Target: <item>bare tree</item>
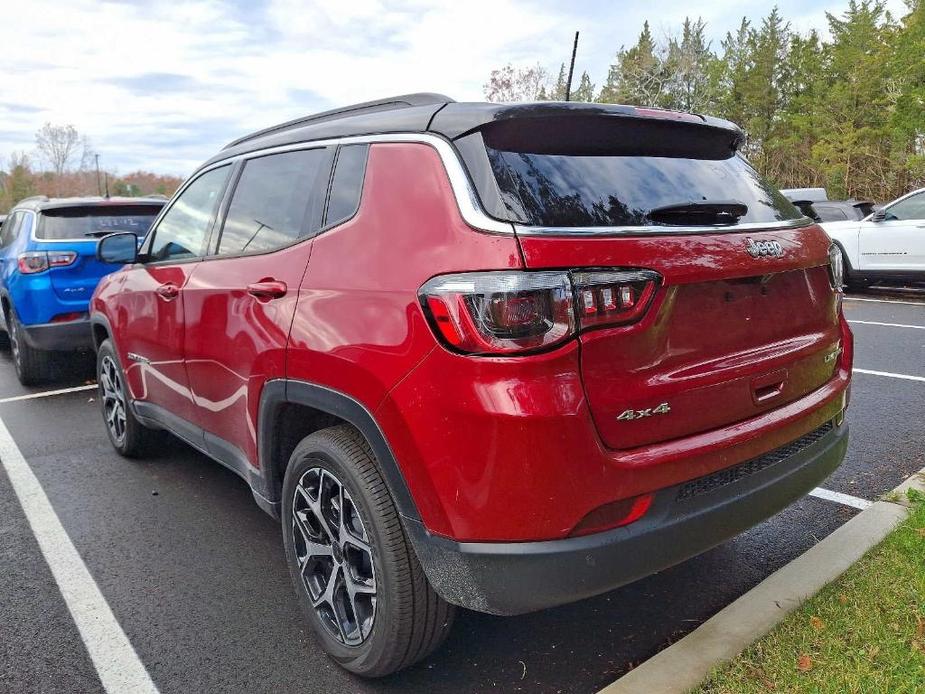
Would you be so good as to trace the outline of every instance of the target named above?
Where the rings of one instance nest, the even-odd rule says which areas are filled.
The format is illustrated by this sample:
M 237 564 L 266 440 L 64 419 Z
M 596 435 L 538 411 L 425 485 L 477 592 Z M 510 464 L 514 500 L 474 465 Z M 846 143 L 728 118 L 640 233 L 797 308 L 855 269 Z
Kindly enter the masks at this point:
M 86 140 L 82 140 L 76 128 L 72 124 L 62 125 L 56 125 L 46 122 L 44 126 L 36 133 L 35 137 L 37 148 L 40 154 L 50 165 L 55 173 L 60 175 L 69 169 L 71 163 L 78 155 L 82 142 L 86 147 Z
M 536 101 L 546 94 L 547 89 L 550 85 L 550 78 L 548 72 L 539 64 L 526 68 L 516 69 L 509 63 L 503 67 L 492 71 L 488 81 L 483 87 L 487 101 L 499 102 Z

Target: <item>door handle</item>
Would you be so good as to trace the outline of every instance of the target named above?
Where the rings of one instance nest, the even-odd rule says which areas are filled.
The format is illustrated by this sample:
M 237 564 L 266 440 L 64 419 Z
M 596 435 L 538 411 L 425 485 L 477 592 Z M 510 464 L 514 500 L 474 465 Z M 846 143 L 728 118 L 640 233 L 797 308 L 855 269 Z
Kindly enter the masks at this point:
M 173 283 L 167 283 L 157 287 L 156 292 L 163 300 L 170 301 L 176 299 L 180 291 L 179 287 Z
M 260 281 L 253 283 L 247 285 L 247 292 L 259 300 L 269 300 L 283 297 L 287 292 L 287 286 L 285 282 L 272 279 L 264 279 Z

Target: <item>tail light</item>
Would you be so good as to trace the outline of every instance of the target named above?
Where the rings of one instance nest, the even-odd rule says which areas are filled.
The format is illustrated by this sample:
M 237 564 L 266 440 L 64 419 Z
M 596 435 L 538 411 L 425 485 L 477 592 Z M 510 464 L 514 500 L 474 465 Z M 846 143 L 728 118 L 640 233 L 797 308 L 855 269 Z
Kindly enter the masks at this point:
M 521 272 L 447 274 L 428 281 L 421 289 L 421 299 L 428 312 L 436 332 L 452 349 L 471 354 L 509 354 L 551 347 L 568 339 L 575 331 L 572 293 L 568 275 L 560 272 L 525 273 Z
M 645 313 L 655 293 L 659 278 L 657 273 L 645 270 L 623 271 L 572 272 L 572 279 L 578 300 L 578 311 L 581 328 L 587 328 L 608 325 L 620 325 L 635 322 Z
M 18 267 L 20 272 L 24 274 L 33 274 L 45 271 L 52 267 L 59 267 L 71 265 L 76 261 L 77 253 L 70 251 L 33 251 L 23 253 L 18 256 Z
M 583 329 L 632 323 L 644 314 L 654 296 L 660 277 L 655 271 L 638 271 L 550 272 L 488 272 L 462 273 L 437 277 L 424 284 L 420 291 L 421 302 L 436 334 L 452 349 L 469 354 L 517 354 L 551 348 L 566 341 Z

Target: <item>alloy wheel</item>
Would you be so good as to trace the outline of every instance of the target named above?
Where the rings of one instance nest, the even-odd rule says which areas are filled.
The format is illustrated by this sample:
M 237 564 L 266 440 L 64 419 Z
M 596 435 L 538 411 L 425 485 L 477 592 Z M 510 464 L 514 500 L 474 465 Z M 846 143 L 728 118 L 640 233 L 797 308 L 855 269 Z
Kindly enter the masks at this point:
M 345 486 L 333 473 L 320 467 L 313 467 L 304 473 L 295 487 L 291 520 L 293 541 L 302 583 L 321 623 L 330 635 L 346 646 L 359 646 L 371 633 L 376 612 L 377 592 L 376 574 L 368 535 L 358 510 Z
M 19 329 L 14 321 L 9 321 L 8 325 L 9 325 L 8 333 L 10 340 L 11 351 L 15 365 L 18 369 L 20 365 L 20 348 L 19 339 L 20 341 Z
M 114 440 L 119 443 L 124 439 L 126 428 L 126 407 L 120 372 L 112 356 L 107 355 L 102 358 L 100 370 L 99 381 L 103 403 L 103 410 L 105 421 Z

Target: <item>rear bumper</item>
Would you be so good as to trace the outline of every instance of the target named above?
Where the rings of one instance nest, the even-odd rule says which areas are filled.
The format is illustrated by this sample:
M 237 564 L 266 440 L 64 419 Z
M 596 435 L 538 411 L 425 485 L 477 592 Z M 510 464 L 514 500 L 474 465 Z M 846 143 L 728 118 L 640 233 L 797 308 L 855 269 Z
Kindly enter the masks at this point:
M 418 556 L 433 587 L 448 602 L 479 611 L 504 615 L 519 614 L 571 602 L 603 593 L 683 561 L 709 549 L 773 515 L 814 488 L 837 468 L 844 456 L 848 440 L 848 425 L 829 422 L 808 435 L 758 458 L 658 492 L 647 516 L 633 525 L 589 536 L 538 542 L 502 543 L 457 542 L 428 533 L 421 523 L 405 519 Z
M 34 349 L 49 351 L 81 351 L 93 349 L 92 331 L 89 319 L 62 323 L 51 323 L 23 326 L 23 330 L 27 344 Z

